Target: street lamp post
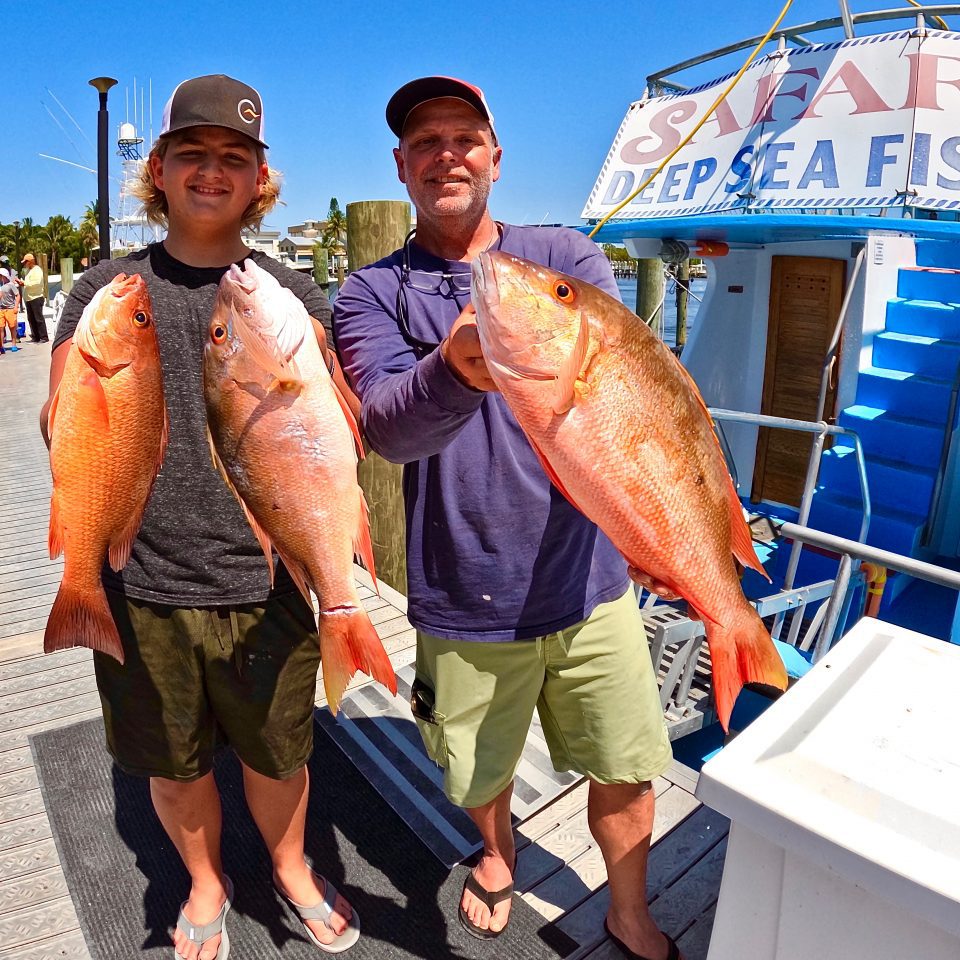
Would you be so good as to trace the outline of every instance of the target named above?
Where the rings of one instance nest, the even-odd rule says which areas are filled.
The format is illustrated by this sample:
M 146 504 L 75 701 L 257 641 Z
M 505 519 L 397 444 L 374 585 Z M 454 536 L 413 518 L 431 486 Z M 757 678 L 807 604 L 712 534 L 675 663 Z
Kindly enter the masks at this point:
M 15 256 L 14 260 L 15 264 L 15 268 L 18 272 L 20 269 L 20 259 L 21 255 L 20 250 L 20 242 L 21 236 L 20 232 L 21 220 L 13 220 L 14 232 L 14 236 Z
M 97 77 L 87 82 L 99 91 L 98 130 L 98 226 L 100 259 L 109 259 L 111 255 L 110 243 L 109 212 L 108 149 L 108 126 L 107 93 L 118 81 L 108 77 Z

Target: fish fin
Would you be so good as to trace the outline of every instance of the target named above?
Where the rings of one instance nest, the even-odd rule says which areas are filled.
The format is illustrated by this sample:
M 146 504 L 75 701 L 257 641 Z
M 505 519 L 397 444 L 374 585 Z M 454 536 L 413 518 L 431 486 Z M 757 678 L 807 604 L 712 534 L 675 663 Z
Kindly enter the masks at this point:
M 553 410 L 556 414 L 561 415 L 567 412 L 575 404 L 577 397 L 576 385 L 586 357 L 589 344 L 589 321 L 585 313 L 581 310 L 580 317 L 580 324 L 577 340 L 573 349 L 561 366 L 556 383 L 556 391 L 554 399 Z
M 112 656 L 120 663 L 124 663 L 124 655 L 121 639 L 108 604 L 107 597 L 99 582 L 94 590 L 81 590 L 65 579 L 61 585 L 50 612 L 44 634 L 44 652 L 48 653 L 78 646 L 86 647 Z
M 213 465 L 229 489 L 237 500 L 254 535 L 258 541 L 266 559 L 269 570 L 270 583 L 271 589 L 274 584 L 273 546 L 269 535 L 265 532 L 251 512 L 229 476 L 216 448 L 211 431 L 207 426 L 207 437 Z
M 738 695 L 745 683 L 756 683 L 783 690 L 787 687 L 786 669 L 766 628 L 755 610 L 745 602 L 743 608 L 731 622 L 722 625 L 704 616 L 712 666 L 712 690 L 719 720 L 724 731 L 728 731 L 730 717 Z
M 168 411 L 165 403 L 163 403 L 163 419 L 160 440 L 156 465 L 156 472 L 159 473 L 163 463 L 169 440 L 170 428 Z
M 319 630 L 324 689 L 329 710 L 335 716 L 343 694 L 353 675 L 359 671 L 367 674 L 388 688 L 394 696 L 397 692 L 396 675 L 379 636 L 366 611 L 362 607 L 349 610 L 320 611 Z
M 109 407 L 104 389 L 99 375 L 92 369 L 87 369 L 82 372 L 78 380 L 78 387 L 79 395 L 83 397 L 85 402 L 91 404 L 90 408 L 95 418 L 93 426 L 97 426 L 103 430 L 109 431 L 110 427 Z
M 336 383 L 331 378 L 331 384 L 333 387 L 336 398 L 350 428 L 354 439 L 356 452 L 358 461 L 365 459 L 365 455 L 362 438 L 357 421 L 354 416 L 340 390 Z
M 50 560 L 55 559 L 63 553 L 64 532 L 60 513 L 59 500 L 55 489 L 51 495 L 48 535 L 48 545 Z
M 105 363 L 101 357 L 95 353 L 89 353 L 82 347 L 78 346 L 79 351 L 85 361 L 92 370 L 100 377 L 108 379 L 127 367 L 129 363 L 122 363 L 111 366 Z
M 731 543 L 731 549 L 736 558 L 746 567 L 750 567 L 766 578 L 768 582 L 772 582 L 756 554 L 749 528 L 743 514 L 743 510 L 732 482 L 728 477 L 728 491 L 730 499 Z
M 57 413 L 63 380 L 61 379 L 49 404 L 47 416 L 47 433 L 48 437 L 52 437 Z
M 528 437 L 530 444 L 537 456 L 544 471 L 551 482 L 573 507 L 586 516 L 585 512 L 581 508 L 562 482 L 545 456 L 538 446 Z
M 358 525 L 353 544 L 354 553 L 360 556 L 364 566 L 371 575 L 375 591 L 379 597 L 379 591 L 376 573 L 374 552 L 370 530 L 368 509 L 362 489 L 358 485 L 359 507 Z
M 231 306 L 231 320 L 234 328 L 253 361 L 273 375 L 276 382 L 270 388 L 299 389 L 303 388 L 303 381 L 298 367 L 294 359 L 287 360 L 276 341 L 271 344 L 251 325 L 243 317 L 235 308 Z
M 289 574 L 300 592 L 312 609 L 313 607 L 313 599 L 311 595 L 309 583 L 310 579 L 307 569 L 300 563 L 278 552 L 281 560 L 284 564 Z

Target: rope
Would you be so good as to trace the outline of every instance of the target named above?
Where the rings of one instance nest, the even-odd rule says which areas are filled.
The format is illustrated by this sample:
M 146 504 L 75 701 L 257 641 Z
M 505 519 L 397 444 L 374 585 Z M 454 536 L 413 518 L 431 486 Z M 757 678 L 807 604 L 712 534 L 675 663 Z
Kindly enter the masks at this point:
M 657 176 L 671 159 L 690 141 L 707 121 L 740 80 L 751 64 L 779 26 L 792 4 L 793 0 L 787 0 L 779 15 L 732 80 L 696 125 L 664 159 L 650 177 L 597 223 L 587 236 L 593 237 L 605 223 L 644 190 Z

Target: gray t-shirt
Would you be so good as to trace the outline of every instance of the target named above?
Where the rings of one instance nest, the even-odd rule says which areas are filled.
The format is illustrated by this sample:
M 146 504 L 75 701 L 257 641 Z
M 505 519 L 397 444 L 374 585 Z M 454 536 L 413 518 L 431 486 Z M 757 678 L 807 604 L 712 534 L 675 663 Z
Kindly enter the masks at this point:
M 54 349 L 73 335 L 82 312 L 98 289 L 121 273 L 140 274 L 148 285 L 159 342 L 166 403 L 170 420 L 170 437 L 164 463 L 154 487 L 129 562 L 118 575 L 104 565 L 103 581 L 108 588 L 123 590 L 129 597 L 178 606 L 212 606 L 263 602 L 270 592 L 266 561 L 236 500 L 212 465 L 207 437 L 202 377 L 202 357 L 217 286 L 227 268 L 194 268 L 173 259 L 159 242 L 124 258 L 102 262 L 79 277 L 66 303 L 56 330 Z M 309 313 L 329 329 L 331 310 L 325 296 L 309 277 L 286 268 L 258 251 L 249 256 L 303 302 Z M 282 564 L 278 564 L 276 592 L 295 590 Z
M 7 279 L 5 276 L 0 279 L 0 309 L 12 309 L 16 307 L 19 294 L 19 286 L 15 281 Z

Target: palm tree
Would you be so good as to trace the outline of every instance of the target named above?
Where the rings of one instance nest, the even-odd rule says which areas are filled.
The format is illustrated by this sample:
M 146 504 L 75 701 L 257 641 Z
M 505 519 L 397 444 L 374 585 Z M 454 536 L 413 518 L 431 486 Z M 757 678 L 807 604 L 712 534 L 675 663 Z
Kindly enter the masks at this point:
M 92 200 L 86 207 L 79 226 L 78 231 L 88 262 L 91 258 L 92 248 L 99 244 L 99 205 L 98 200 Z
M 330 202 L 330 206 L 324 226 L 320 242 L 322 246 L 326 247 L 331 261 L 337 265 L 338 279 L 342 281 L 343 264 L 342 259 L 346 251 L 345 246 L 347 231 L 347 219 L 345 214 L 341 209 L 337 198 L 333 197 Z
M 60 249 L 70 238 L 74 232 L 74 228 L 70 219 L 61 215 L 53 215 L 41 232 L 48 245 L 51 256 L 50 263 L 50 270 L 54 272 L 58 269 Z

